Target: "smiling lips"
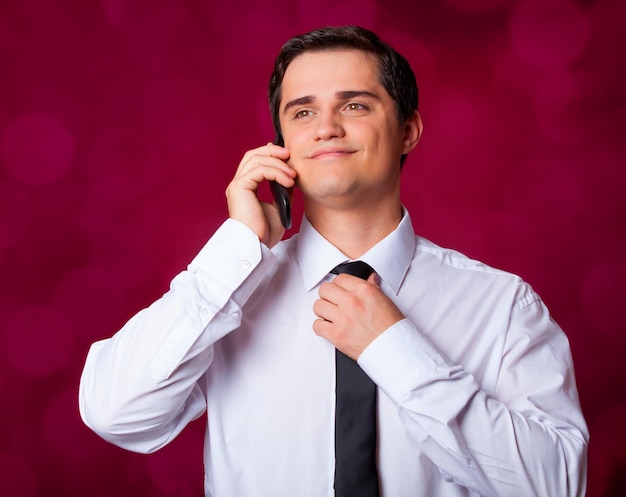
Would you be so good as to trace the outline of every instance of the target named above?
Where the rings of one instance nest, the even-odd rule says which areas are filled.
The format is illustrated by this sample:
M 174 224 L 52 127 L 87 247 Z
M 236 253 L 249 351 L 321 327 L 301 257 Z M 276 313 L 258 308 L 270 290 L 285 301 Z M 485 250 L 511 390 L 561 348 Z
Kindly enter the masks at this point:
M 344 156 L 354 153 L 354 151 L 346 149 L 338 148 L 324 148 L 314 152 L 309 158 L 312 159 L 319 159 L 332 158 Z

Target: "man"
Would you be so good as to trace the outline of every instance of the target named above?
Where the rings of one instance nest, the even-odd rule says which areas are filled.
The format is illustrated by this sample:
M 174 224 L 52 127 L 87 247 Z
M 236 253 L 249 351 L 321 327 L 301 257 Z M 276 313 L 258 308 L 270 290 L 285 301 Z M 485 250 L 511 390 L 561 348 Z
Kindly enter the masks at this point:
M 207 411 L 205 491 L 207 496 L 332 496 L 342 469 L 335 467 L 335 454 L 344 447 L 336 441 L 336 350 L 352 359 L 376 385 L 377 438 L 374 449 L 381 496 L 583 496 L 585 487 L 587 432 L 578 402 L 568 342 L 537 295 L 516 276 L 489 268 L 416 236 L 399 196 L 401 163 L 421 138 L 422 124 L 417 109 L 417 88 L 409 63 L 370 32 L 356 27 L 325 28 L 291 40 L 281 49 L 270 84 L 270 102 L 275 127 L 285 146 L 270 144 L 246 152 L 226 193 L 230 216 L 162 298 L 133 317 L 114 337 L 92 345 L 81 380 L 80 407 L 84 421 L 106 440 L 133 451 L 151 452 L 167 444 L 191 421 Z M 269 179 L 301 190 L 306 214 L 298 235 L 286 241 L 276 206 L 258 201 L 258 186 Z M 329 274 L 338 264 L 359 259 L 375 270 L 366 280 L 349 274 Z

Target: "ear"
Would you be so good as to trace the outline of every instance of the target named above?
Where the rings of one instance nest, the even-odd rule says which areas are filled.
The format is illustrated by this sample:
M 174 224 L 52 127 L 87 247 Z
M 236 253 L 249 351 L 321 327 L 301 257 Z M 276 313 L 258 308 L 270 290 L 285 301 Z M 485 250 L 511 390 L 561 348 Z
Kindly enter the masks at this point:
M 423 124 L 419 113 L 417 109 L 405 123 L 403 127 L 403 145 L 402 154 L 405 155 L 412 151 L 418 143 L 423 131 Z

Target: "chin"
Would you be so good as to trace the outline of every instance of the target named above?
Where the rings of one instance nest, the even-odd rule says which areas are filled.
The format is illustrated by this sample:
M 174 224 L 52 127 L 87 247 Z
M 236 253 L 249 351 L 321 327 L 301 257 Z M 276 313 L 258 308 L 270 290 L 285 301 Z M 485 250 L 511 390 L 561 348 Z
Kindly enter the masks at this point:
M 313 188 L 308 189 L 308 194 L 312 197 L 322 200 L 323 199 L 342 198 L 354 195 L 356 188 L 351 184 L 331 181 L 327 181 L 322 184 L 318 184 Z

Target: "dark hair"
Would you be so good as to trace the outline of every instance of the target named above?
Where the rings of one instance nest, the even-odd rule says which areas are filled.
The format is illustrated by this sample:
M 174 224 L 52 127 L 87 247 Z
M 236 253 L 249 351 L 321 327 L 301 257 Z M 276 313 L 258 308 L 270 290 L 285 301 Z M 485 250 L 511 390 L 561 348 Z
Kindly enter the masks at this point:
M 293 38 L 285 43 L 275 61 L 273 72 L 270 79 L 268 92 L 270 109 L 275 132 L 280 135 L 279 109 L 281 98 L 281 89 L 284 76 L 288 66 L 297 56 L 309 51 L 320 51 L 338 49 L 354 49 L 374 54 L 377 58 L 379 63 L 379 76 L 380 82 L 392 98 L 395 104 L 397 117 L 400 125 L 404 124 L 418 107 L 418 90 L 414 73 L 406 59 L 383 41 L 373 32 L 359 26 L 341 26 L 321 28 Z

